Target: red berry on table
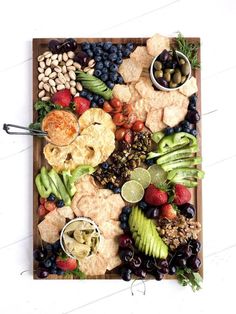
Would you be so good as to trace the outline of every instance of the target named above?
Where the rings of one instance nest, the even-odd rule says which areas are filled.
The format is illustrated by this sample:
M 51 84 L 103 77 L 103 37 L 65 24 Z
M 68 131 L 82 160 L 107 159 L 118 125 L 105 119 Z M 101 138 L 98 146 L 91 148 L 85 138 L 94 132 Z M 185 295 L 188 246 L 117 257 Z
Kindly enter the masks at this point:
M 51 97 L 51 101 L 55 104 L 65 107 L 69 107 L 71 100 L 72 102 L 72 97 L 71 93 L 69 89 L 65 89 L 58 91 Z
M 176 184 L 174 188 L 174 199 L 173 203 L 177 204 L 178 205 L 182 205 L 189 202 L 191 198 L 191 194 L 190 192 L 184 185 L 180 184 Z
M 46 215 L 47 213 L 47 211 L 45 207 L 43 207 L 45 206 L 41 204 L 38 208 L 38 215 L 41 217 Z
M 164 191 L 160 189 L 155 187 L 156 186 L 152 184 L 150 185 L 149 185 L 145 192 L 144 198 L 145 202 L 149 204 L 150 205 L 158 206 L 167 203 L 168 197 L 167 192 Z
M 68 257 L 63 258 L 59 256 L 58 256 L 56 260 L 56 263 L 57 267 L 65 271 L 72 271 L 76 269 L 78 265 L 78 263 L 76 259 Z
M 77 114 L 81 115 L 87 110 L 90 108 L 90 101 L 88 99 L 81 97 L 74 97 L 74 98 L 73 102 L 74 100 L 75 109 Z
M 164 218 L 171 219 L 169 220 L 176 218 L 177 214 L 176 210 L 175 209 L 172 204 L 166 204 L 161 207 L 161 217 Z

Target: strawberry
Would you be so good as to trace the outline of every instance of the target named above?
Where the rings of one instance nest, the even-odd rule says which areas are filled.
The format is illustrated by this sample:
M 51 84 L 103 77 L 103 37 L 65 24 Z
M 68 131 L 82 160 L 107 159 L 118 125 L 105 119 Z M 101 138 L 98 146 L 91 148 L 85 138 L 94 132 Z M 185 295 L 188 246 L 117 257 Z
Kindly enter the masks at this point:
M 191 194 L 190 192 L 184 185 L 180 184 L 176 184 L 174 188 L 174 198 L 173 202 L 178 205 L 182 205 L 189 202 L 191 198 Z
M 52 211 L 56 209 L 56 206 L 54 202 L 50 201 L 46 201 L 44 204 L 45 209 L 48 211 Z
M 158 188 L 157 188 L 152 184 L 150 185 L 149 185 L 145 192 L 144 198 L 146 203 L 150 204 L 151 205 L 157 206 L 162 205 L 166 203 L 167 203 L 168 197 L 167 193 L 164 191 Z
M 177 212 L 172 204 L 166 204 L 161 207 L 161 218 L 166 218 L 171 220 L 172 219 L 176 218 Z
M 74 97 L 74 102 L 76 113 L 80 115 L 84 113 L 84 112 L 90 108 L 90 101 L 85 98 L 81 97 Z
M 60 105 L 64 107 L 68 107 L 69 106 L 72 99 L 72 96 L 69 89 L 65 89 L 58 91 L 51 97 L 51 101 L 55 104 Z
M 38 208 L 38 215 L 41 217 L 46 215 L 47 213 L 47 211 L 45 207 L 41 204 Z
M 57 267 L 65 271 L 72 271 L 76 269 L 78 265 L 78 264 L 77 260 L 73 258 L 67 257 L 58 256 L 56 260 L 56 263 Z

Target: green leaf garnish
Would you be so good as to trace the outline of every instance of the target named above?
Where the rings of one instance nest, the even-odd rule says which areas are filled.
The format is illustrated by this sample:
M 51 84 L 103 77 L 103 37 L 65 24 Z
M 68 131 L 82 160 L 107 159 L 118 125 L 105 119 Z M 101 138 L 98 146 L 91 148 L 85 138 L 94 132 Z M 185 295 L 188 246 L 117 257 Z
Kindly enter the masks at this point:
M 176 274 L 178 282 L 183 286 L 187 286 L 188 285 L 192 288 L 193 292 L 195 292 L 201 289 L 202 278 L 200 274 L 196 272 L 194 272 L 190 269 L 188 268 L 182 269 L 178 268 Z

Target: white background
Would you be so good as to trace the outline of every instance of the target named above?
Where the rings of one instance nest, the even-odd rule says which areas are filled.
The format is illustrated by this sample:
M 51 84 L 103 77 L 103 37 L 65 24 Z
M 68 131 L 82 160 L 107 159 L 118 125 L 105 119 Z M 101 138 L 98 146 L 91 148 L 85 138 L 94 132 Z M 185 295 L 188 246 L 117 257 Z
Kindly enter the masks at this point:
M 0 262 L 1 280 L 0 314 L 93 313 L 142 313 L 148 310 L 157 313 L 235 313 L 235 270 L 236 248 L 235 226 L 236 216 L 235 193 L 235 176 L 236 146 L 234 137 L 235 131 L 236 103 L 235 91 L 236 47 L 235 31 L 236 27 L 236 2 L 232 0 L 218 0 L 214 1 L 192 0 L 100 1 L 54 1 L 44 0 L 38 1 L 8 0 L 1 3 L 0 30 L 1 34 L 0 63 L 0 126 L 5 122 L 26 125 L 31 121 L 32 103 L 32 66 L 31 41 L 33 37 L 137 37 L 150 36 L 156 32 L 172 36 L 179 30 L 186 36 L 200 36 L 202 40 L 202 108 L 203 164 L 206 174 L 203 184 L 204 256 L 205 274 L 203 290 L 194 294 L 190 288 L 183 288 L 174 281 L 150 281 L 146 283 L 146 296 L 141 295 L 142 285 L 134 287 L 135 295 L 131 297 L 130 284 L 120 280 L 110 281 L 33 281 L 31 272 L 20 273 L 32 269 L 32 138 L 8 136 L 0 130 L 0 173 L 1 177 L 0 220 Z

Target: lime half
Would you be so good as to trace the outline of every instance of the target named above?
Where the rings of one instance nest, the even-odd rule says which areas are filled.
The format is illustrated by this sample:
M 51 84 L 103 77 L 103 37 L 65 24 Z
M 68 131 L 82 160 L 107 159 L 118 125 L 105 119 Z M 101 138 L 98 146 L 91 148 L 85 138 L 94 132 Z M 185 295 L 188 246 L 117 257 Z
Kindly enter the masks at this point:
M 139 167 L 135 169 L 131 172 L 131 176 L 130 179 L 138 182 L 142 185 L 144 189 L 148 187 L 151 182 L 151 177 L 150 173 L 146 169 Z
M 134 180 L 130 180 L 123 184 L 121 191 L 121 194 L 124 200 L 130 203 L 136 203 L 140 201 L 143 198 L 144 194 L 144 189 L 142 185 L 138 182 Z
M 167 173 L 158 165 L 154 164 L 148 168 L 148 172 L 150 173 L 151 179 L 151 183 L 157 186 L 157 185 L 165 182 L 167 178 Z

